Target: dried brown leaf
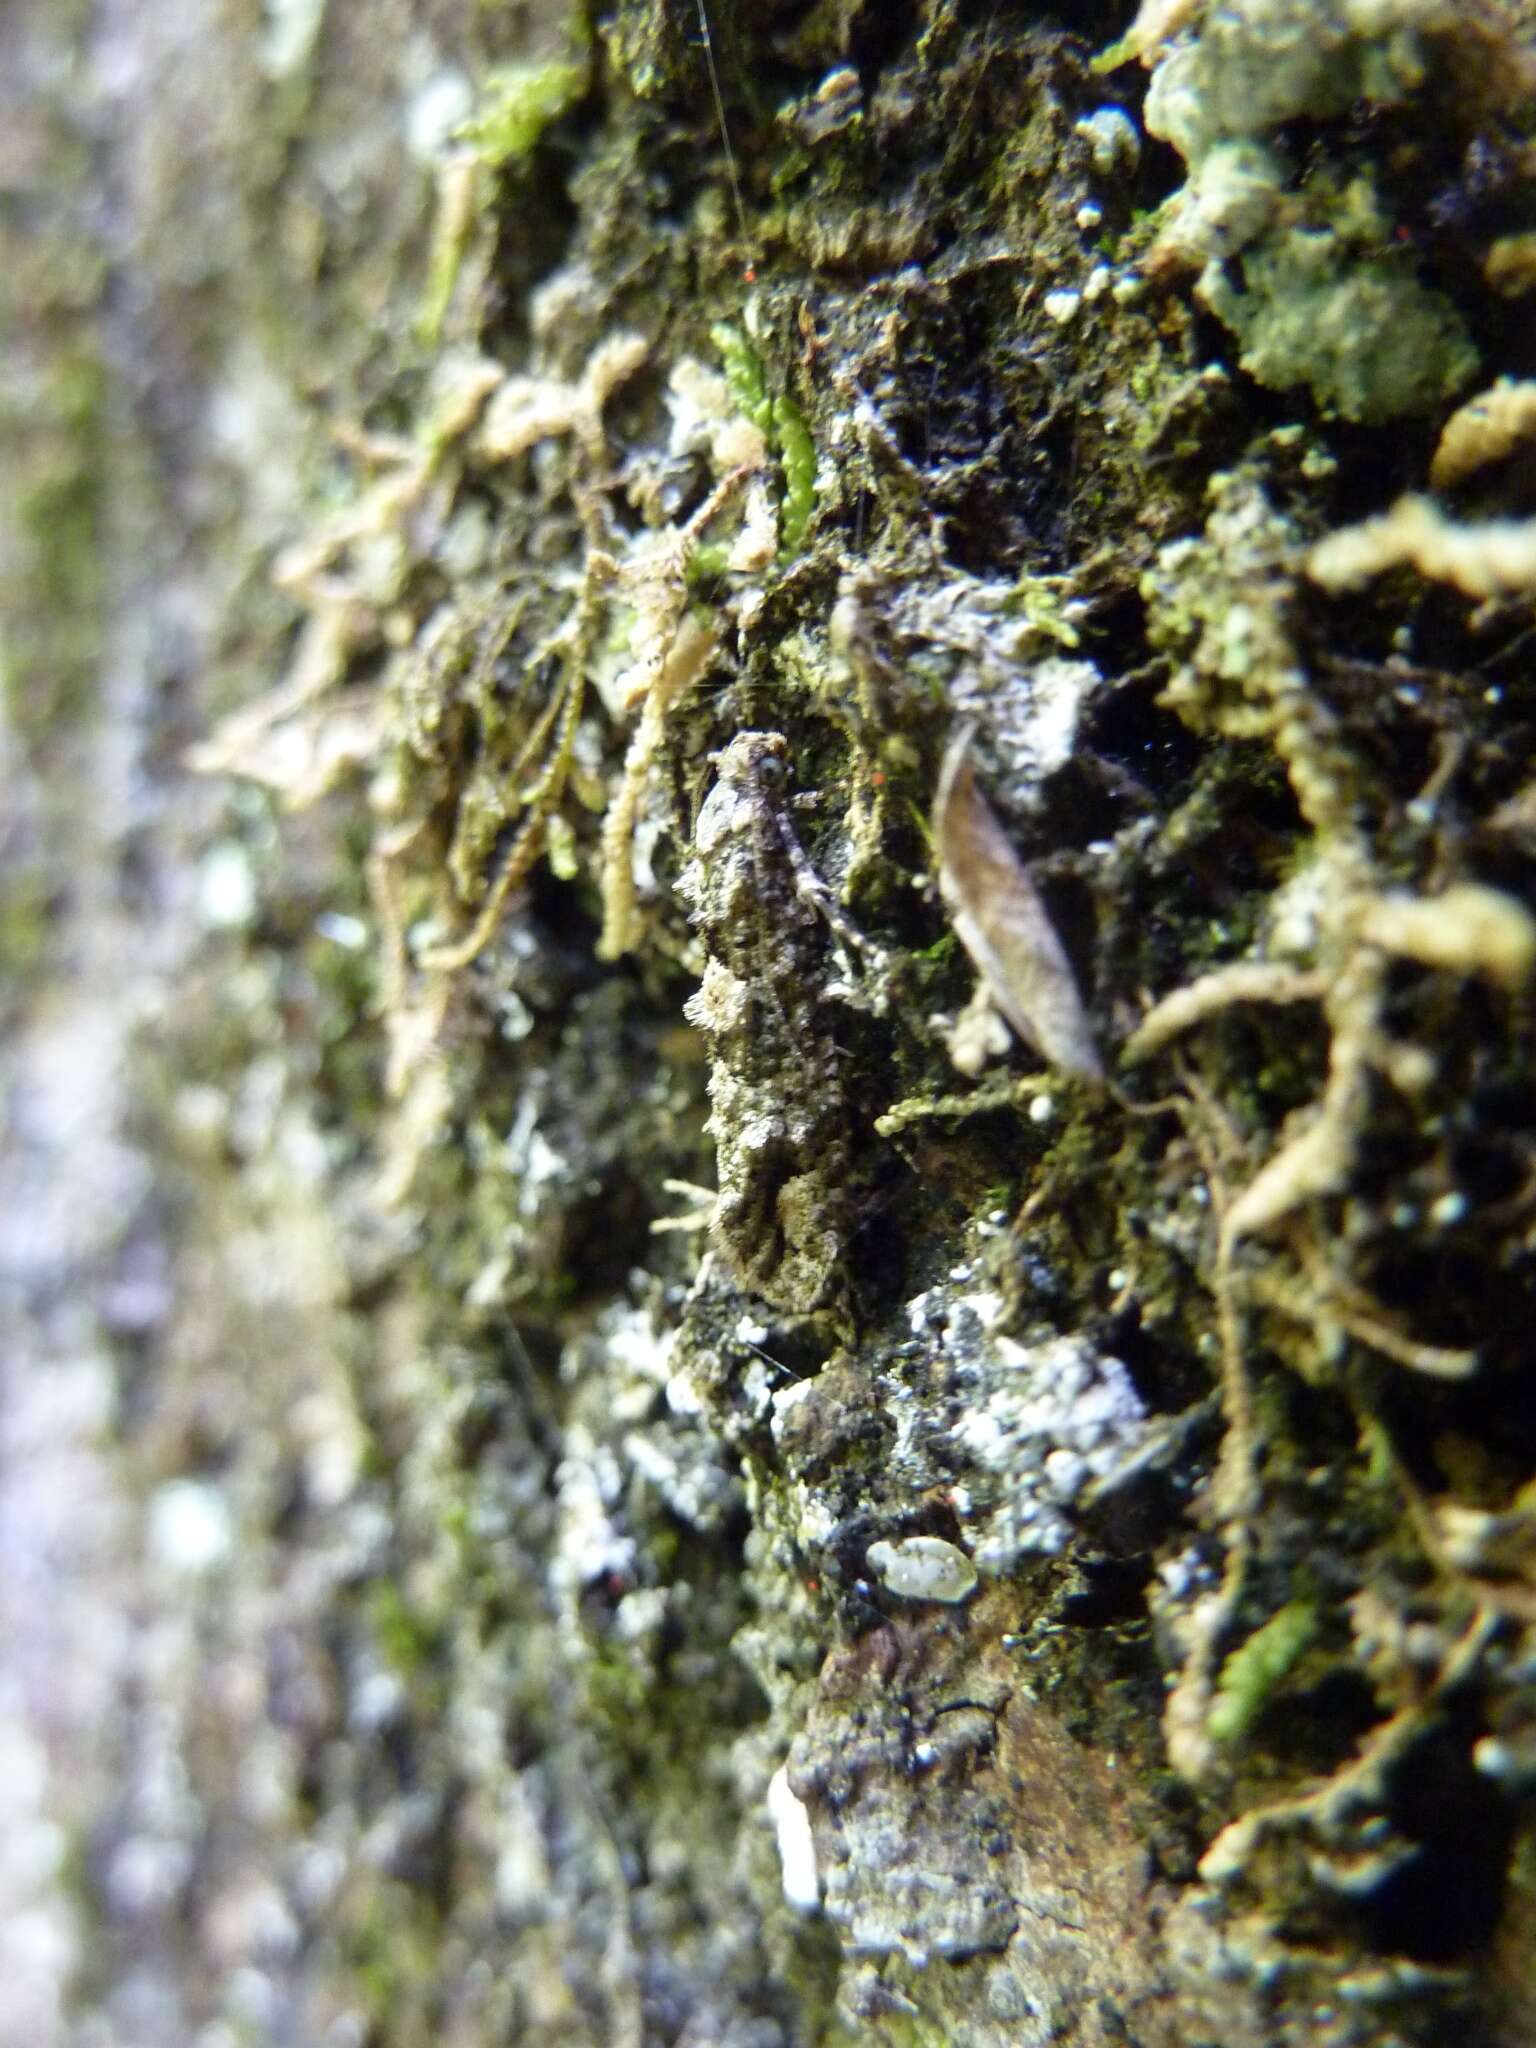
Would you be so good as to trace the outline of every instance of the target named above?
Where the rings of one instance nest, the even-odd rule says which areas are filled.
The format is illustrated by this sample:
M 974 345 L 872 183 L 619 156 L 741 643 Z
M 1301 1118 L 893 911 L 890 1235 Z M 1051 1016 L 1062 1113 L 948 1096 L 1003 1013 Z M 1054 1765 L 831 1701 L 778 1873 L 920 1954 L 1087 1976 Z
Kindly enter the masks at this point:
M 946 752 L 936 796 L 934 822 L 941 888 L 956 931 L 996 1005 L 1018 1034 L 1058 1070 L 1100 1085 L 1105 1075 L 1071 965 L 1037 890 L 976 783 L 969 726 L 958 733 Z

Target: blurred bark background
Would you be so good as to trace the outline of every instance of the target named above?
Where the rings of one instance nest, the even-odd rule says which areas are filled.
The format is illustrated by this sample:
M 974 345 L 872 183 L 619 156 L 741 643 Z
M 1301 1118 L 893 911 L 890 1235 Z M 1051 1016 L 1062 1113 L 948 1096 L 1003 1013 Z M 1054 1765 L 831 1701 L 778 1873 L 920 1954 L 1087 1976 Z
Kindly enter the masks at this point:
M 1044 6 L 1004 0 L 476 0 L 11 0 L 0 20 L 2 790 L 0 794 L 0 2035 L 16 2044 L 785 2048 L 817 2041 L 1371 2047 L 1536 2040 L 1536 1441 L 1528 1337 L 1536 1225 L 1531 619 L 1536 130 L 1529 8 L 1422 1 Z

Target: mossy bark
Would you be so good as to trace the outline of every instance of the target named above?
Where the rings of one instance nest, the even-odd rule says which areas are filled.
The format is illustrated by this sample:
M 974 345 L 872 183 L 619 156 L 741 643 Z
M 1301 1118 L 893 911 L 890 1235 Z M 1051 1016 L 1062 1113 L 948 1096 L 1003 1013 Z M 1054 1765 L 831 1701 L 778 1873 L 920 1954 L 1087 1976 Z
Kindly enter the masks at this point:
M 5 1550 L 0 2030 L 19 2041 L 557 2044 L 1413 2044 L 1531 2041 L 1536 1759 L 1532 899 L 1530 446 L 1516 396 L 1460 426 L 1454 539 L 1316 542 L 1424 488 L 1446 415 L 1495 376 L 1529 377 L 1536 103 L 1529 9 L 1402 4 L 1141 9 L 1138 50 L 1127 5 L 339 0 L 158 9 L 17 0 L 0 29 L 6 332 L 4 1023 Z

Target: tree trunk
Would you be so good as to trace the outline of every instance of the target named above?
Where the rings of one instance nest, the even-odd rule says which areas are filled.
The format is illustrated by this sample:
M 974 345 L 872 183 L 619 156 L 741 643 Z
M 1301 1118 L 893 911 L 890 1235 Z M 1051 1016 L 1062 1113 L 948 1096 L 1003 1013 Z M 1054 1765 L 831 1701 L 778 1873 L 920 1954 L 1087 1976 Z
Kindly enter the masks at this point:
M 14 0 L 0 25 L 5 384 L 3 968 L 0 2031 L 12 2042 L 761 2048 L 825 2042 L 1350 2048 L 1536 2040 L 1536 1412 L 1528 1334 L 1536 1242 L 1533 348 L 1536 26 L 1515 0 L 1195 0 L 1042 8 L 1014 0 L 265 0 Z

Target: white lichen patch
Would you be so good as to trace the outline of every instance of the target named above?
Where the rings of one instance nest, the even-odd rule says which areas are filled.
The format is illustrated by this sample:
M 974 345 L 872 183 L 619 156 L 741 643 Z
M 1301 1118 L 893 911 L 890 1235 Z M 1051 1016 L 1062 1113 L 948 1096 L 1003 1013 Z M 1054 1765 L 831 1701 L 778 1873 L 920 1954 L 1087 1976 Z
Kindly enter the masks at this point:
M 954 1553 L 983 1575 L 1009 1572 L 1023 1556 L 1056 1554 L 1070 1541 L 1076 1517 L 1090 1494 L 1111 1487 L 1131 1470 L 1149 1442 L 1149 1417 L 1124 1365 L 1080 1334 L 1053 1335 L 1031 1343 L 1006 1333 L 1007 1305 L 962 1263 L 945 1284 L 926 1290 L 908 1303 L 906 1323 L 923 1351 L 926 1399 L 887 1389 L 884 1404 L 895 1433 L 886 1466 L 908 1493 L 941 1486 L 957 1517 L 964 1550 Z M 890 1584 L 881 1563 L 889 1544 L 869 1563 Z
M 284 80 L 301 72 L 310 60 L 319 35 L 325 9 L 325 0 L 268 0 L 259 50 L 261 66 L 268 79 Z
M 1203 10 L 1185 6 L 1143 9 L 1163 17 L 1157 30 L 1137 33 L 1139 46 L 1157 59 L 1147 97 L 1146 118 L 1150 131 L 1170 141 L 1187 160 L 1197 160 L 1227 135 L 1268 133 L 1303 115 L 1318 119 L 1340 114 L 1360 97 L 1379 104 L 1404 101 L 1423 85 L 1428 68 L 1425 37 L 1457 28 L 1458 0 L 1227 0 L 1227 4 Z M 1173 40 L 1168 20 L 1182 26 L 1193 16 L 1199 33 Z
M 580 1426 L 566 1433 L 566 1454 L 556 1471 L 558 1529 L 547 1571 L 555 1603 L 572 1638 L 579 1636 L 579 1608 L 585 1588 L 606 1577 L 620 1583 L 631 1577 L 637 1560 L 636 1539 L 619 1525 L 624 1478 L 620 1461 L 585 1428 Z
M 679 1378 L 674 1331 L 643 1308 L 615 1302 L 563 1349 L 558 1372 L 567 1414 L 555 1483 L 547 1588 L 560 1629 L 571 1645 L 586 1644 L 591 1620 L 583 1608 L 595 1588 L 610 1607 L 609 1640 L 641 1672 L 655 1662 L 673 1608 L 685 1609 L 692 1593 L 674 1580 L 670 1562 L 679 1526 L 715 1538 L 740 1509 L 741 1487 L 689 1386 Z
M 1218 7 L 1158 6 L 1155 26 L 1135 29 L 1125 43 L 1154 67 L 1144 112 L 1148 130 L 1170 142 L 1188 164 L 1189 181 L 1164 207 L 1157 255 L 1201 267 L 1200 295 L 1239 340 L 1243 368 L 1273 389 L 1307 384 L 1319 401 L 1354 419 L 1377 421 L 1432 408 L 1471 377 L 1478 354 L 1454 306 L 1405 263 L 1372 170 L 1353 156 L 1332 175 L 1304 174 L 1285 131 L 1291 122 L 1328 123 L 1358 104 L 1399 105 L 1412 101 L 1464 37 L 1469 57 L 1483 30 L 1455 0 L 1234 0 Z
M 1076 1335 L 1059 1336 L 1028 1346 L 1000 1334 L 972 1350 L 966 1362 L 967 1407 L 950 1435 L 997 1484 L 972 1483 L 973 1506 L 961 1519 L 982 1568 L 1007 1571 L 1022 1554 L 1059 1551 L 1071 1533 L 1071 1510 L 1093 1484 L 1110 1482 L 1128 1466 L 1147 1438 L 1147 1413 L 1123 1364 Z
M 1220 142 L 1194 168 L 1188 183 L 1168 207 L 1159 244 L 1188 262 L 1202 264 L 1232 256 L 1253 241 L 1269 224 L 1279 208 L 1285 184 L 1285 165 L 1274 150 L 1259 141 L 1242 139 Z
M 1083 608 L 1066 579 L 1029 575 L 1012 582 L 952 575 L 937 587 L 916 585 L 895 604 L 889 621 L 909 663 L 938 686 L 958 723 L 974 722 L 997 763 L 1009 803 L 1029 810 L 1039 804 L 1042 784 L 1074 756 L 1083 712 L 1104 680 L 1093 663 L 1075 656 Z M 857 631 L 858 600 L 850 594 L 841 600 L 833 637 Z
M 971 1559 L 956 1546 L 940 1538 L 920 1535 L 892 1541 L 879 1540 L 868 1547 L 867 1563 L 888 1591 L 908 1600 L 957 1604 L 969 1598 L 978 1584 L 978 1573 Z
M 233 1545 L 234 1527 L 228 1502 L 216 1486 L 192 1479 L 179 1479 L 163 1485 L 151 1500 L 148 1517 L 148 1542 L 153 1561 L 171 1573 L 192 1576 L 208 1573 L 225 1562 Z

